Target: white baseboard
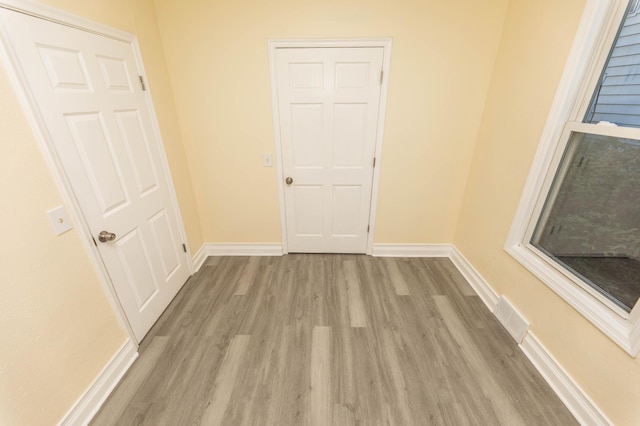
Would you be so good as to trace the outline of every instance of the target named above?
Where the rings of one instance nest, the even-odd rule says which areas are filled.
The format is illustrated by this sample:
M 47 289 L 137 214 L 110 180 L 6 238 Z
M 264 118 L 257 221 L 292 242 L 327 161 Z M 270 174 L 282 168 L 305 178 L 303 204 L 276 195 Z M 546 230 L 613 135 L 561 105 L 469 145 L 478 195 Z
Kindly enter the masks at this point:
M 137 348 L 131 340 L 127 340 L 80 398 L 60 421 L 58 426 L 74 426 L 87 425 L 92 419 L 113 390 L 138 356 Z
M 200 249 L 194 258 L 194 265 L 196 261 L 201 262 L 200 267 L 208 256 L 283 256 L 283 246 L 279 243 L 231 243 L 227 244 L 213 243 L 205 243 Z
M 598 408 L 579 386 L 574 381 L 531 332 L 527 332 L 520 347 L 525 354 L 540 373 L 571 412 L 581 425 L 607 426 L 613 424 Z
M 205 263 L 208 256 L 206 248 L 208 246 L 205 244 L 201 246 L 193 257 L 193 269 L 194 273 L 198 272 L 203 265 Z
M 376 257 L 450 257 L 453 246 L 448 244 L 374 244 L 373 246 L 372 255 Z
M 451 246 L 451 254 L 449 257 L 452 262 L 472 287 L 491 312 L 495 312 L 498 301 L 498 295 L 490 286 L 487 282 L 463 255 L 459 252 L 455 246 Z

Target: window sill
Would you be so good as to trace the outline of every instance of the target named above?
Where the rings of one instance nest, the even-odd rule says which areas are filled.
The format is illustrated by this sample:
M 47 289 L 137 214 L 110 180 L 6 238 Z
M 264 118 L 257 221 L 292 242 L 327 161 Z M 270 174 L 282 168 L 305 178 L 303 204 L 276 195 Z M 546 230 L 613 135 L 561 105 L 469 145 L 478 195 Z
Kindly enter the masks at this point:
M 571 279 L 557 268 L 551 265 L 552 261 L 531 245 L 523 244 L 515 244 L 504 247 L 506 251 L 567 302 L 630 355 L 636 357 L 640 351 L 640 303 L 629 314 L 586 289 L 587 284 L 579 285 L 577 278 Z

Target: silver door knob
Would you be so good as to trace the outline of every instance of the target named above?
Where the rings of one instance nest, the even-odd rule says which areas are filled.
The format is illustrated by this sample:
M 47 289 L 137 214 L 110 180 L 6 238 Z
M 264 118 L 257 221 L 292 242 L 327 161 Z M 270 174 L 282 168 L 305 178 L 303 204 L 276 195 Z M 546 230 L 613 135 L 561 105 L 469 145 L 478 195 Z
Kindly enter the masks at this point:
M 285 181 L 287 185 L 291 185 L 293 183 L 293 179 L 291 177 L 287 177 L 285 180 Z
M 101 231 L 99 234 L 98 238 L 100 242 L 105 243 L 110 241 L 114 241 L 116 238 L 116 234 L 105 231 Z

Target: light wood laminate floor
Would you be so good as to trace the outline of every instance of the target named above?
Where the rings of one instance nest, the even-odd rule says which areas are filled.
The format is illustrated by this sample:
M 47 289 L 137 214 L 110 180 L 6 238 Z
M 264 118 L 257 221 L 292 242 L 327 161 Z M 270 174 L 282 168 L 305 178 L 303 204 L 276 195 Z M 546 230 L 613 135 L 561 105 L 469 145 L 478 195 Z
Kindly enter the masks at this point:
M 575 420 L 447 258 L 380 258 L 352 255 L 303 255 L 276 257 L 213 257 L 191 278 L 142 343 L 137 360 L 95 418 L 92 425 L 509 425 L 573 425 Z

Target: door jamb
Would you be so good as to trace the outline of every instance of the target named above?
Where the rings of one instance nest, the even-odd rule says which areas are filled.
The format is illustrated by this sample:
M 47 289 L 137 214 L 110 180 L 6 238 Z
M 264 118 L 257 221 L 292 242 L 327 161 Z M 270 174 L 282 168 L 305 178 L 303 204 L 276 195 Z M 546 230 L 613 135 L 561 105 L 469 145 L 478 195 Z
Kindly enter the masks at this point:
M 103 261 L 94 242 L 92 234 L 59 159 L 45 123 L 37 109 L 36 102 L 26 79 L 19 66 L 5 29 L 0 24 L 0 59 L 14 88 L 20 103 L 44 155 L 70 215 L 75 223 L 81 240 L 102 285 L 106 295 L 119 322 L 131 341 L 138 347 L 139 343 L 122 307 Z M 146 76 L 137 37 L 133 34 L 116 29 L 31 0 L 0 0 L 0 9 L 5 9 L 50 21 L 59 24 L 127 43 L 132 46 L 134 58 L 140 75 Z M 177 216 L 179 236 L 187 243 L 186 233 L 167 159 L 164 144 L 150 90 L 148 83 L 144 94 L 146 103 L 151 115 L 151 122 L 154 135 L 160 147 L 161 165 L 167 177 L 171 203 Z M 188 244 L 185 256 L 190 273 L 195 272 Z
M 277 183 L 279 199 L 282 248 L 284 254 L 288 254 L 284 191 L 284 177 L 279 110 L 278 105 L 276 58 L 275 57 L 277 49 L 292 48 L 318 48 L 322 47 L 335 48 L 379 47 L 383 49 L 383 76 L 379 101 L 378 122 L 375 145 L 375 154 L 376 162 L 373 172 L 373 177 L 369 218 L 370 229 L 367 238 L 366 254 L 372 255 L 376 221 L 381 164 L 381 159 L 388 93 L 388 88 L 391 60 L 392 38 L 386 38 L 320 39 L 269 39 L 268 44 L 273 120 L 276 160 Z

